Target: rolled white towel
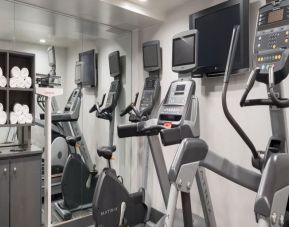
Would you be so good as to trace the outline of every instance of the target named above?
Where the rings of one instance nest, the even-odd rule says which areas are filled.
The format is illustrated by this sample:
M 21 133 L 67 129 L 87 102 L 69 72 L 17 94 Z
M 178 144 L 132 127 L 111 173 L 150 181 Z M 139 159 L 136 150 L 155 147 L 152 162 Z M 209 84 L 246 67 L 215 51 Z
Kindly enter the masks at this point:
M 29 114 L 30 110 L 29 111 L 29 106 L 27 105 L 22 105 L 22 113 L 25 115 Z
M 13 107 L 13 112 L 17 113 L 18 115 L 18 113 L 22 114 L 23 112 L 23 108 L 21 104 L 19 103 L 15 103 Z
M 7 80 L 5 76 L 1 75 L 0 78 L 0 87 L 6 87 L 7 84 Z
M 24 114 L 22 114 L 18 116 L 17 119 L 19 124 L 25 124 L 26 123 L 26 119 Z
M 32 80 L 31 77 L 26 77 L 28 78 L 25 78 L 24 82 L 25 88 L 31 88 L 32 84 Z
M 10 112 L 10 123 L 13 124 L 17 124 L 18 122 L 18 118 L 15 112 Z
M 29 113 L 25 115 L 25 120 L 26 122 L 24 123 L 28 124 L 32 124 L 33 120 L 33 118 L 32 114 Z
M 3 71 L 1 67 L 0 68 L 0 76 L 3 76 Z
M 6 124 L 7 120 L 7 113 L 3 111 L 0 111 L 0 125 L 2 125 Z
M 19 76 L 15 76 L 17 77 L 14 77 L 16 82 L 16 87 L 19 88 L 20 81 L 23 79 Z
M 21 75 L 23 78 L 27 78 L 29 75 L 29 70 L 26 68 L 22 68 L 21 71 Z
M 0 111 L 3 111 L 4 109 L 3 105 L 4 104 L 0 103 Z
M 17 86 L 16 79 L 14 78 L 10 78 L 9 83 L 10 87 L 12 88 L 16 88 Z
M 14 66 L 11 70 L 11 77 L 20 77 L 21 75 L 21 71 L 19 67 L 18 66 Z
M 21 88 L 25 88 L 25 79 L 23 77 L 19 77 L 17 83 L 18 86 L 16 87 Z

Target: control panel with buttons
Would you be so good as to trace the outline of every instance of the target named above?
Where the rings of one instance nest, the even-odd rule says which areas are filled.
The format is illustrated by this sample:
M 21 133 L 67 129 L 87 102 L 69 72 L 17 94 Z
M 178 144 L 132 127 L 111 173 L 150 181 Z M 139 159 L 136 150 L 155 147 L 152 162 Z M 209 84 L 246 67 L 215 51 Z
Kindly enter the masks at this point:
M 145 84 L 141 100 L 140 105 L 140 110 L 141 112 L 146 111 L 146 115 L 150 115 L 151 112 L 158 96 L 160 91 L 160 82 L 158 78 L 147 77 L 145 81 Z
M 289 69 L 289 6 L 289 0 L 284 0 L 277 4 L 268 4 L 260 8 L 259 12 L 255 42 L 254 51 L 254 60 L 256 67 L 260 67 L 260 72 L 256 79 L 260 82 L 268 83 L 268 70 L 269 66 L 274 66 L 275 83 L 279 83 L 288 75 Z
M 173 127 L 178 126 L 187 116 L 188 112 L 192 111 L 191 110 L 191 101 L 195 91 L 195 82 L 192 80 L 179 80 L 172 82 L 172 83 L 164 101 L 163 104 L 160 109 L 159 114 L 159 124 L 163 124 L 167 122 L 171 122 L 172 126 Z
M 111 83 L 110 87 L 109 92 L 106 103 L 105 108 L 110 109 L 110 111 L 114 110 L 116 106 L 118 98 L 119 98 L 121 89 L 121 84 L 119 79 L 116 79 Z

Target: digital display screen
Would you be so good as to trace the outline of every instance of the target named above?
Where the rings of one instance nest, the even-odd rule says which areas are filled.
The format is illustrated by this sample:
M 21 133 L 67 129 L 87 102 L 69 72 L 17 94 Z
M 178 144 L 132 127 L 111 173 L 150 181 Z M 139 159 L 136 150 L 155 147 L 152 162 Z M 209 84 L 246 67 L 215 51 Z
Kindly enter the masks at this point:
M 144 67 L 157 67 L 159 65 L 158 60 L 158 49 L 157 45 L 153 45 L 149 46 L 145 46 L 143 49 L 144 65 Z
M 195 35 L 191 35 L 180 38 L 174 39 L 173 42 L 173 66 L 178 66 L 194 64 L 195 62 Z
M 268 23 L 272 23 L 282 20 L 284 15 L 284 9 L 280 9 L 280 10 L 273 11 L 268 14 Z
M 221 71 L 225 70 L 230 43 L 232 35 L 233 27 L 236 25 L 240 25 L 241 21 L 240 12 L 240 5 L 236 5 L 215 11 L 196 18 L 195 23 L 195 27 L 199 32 L 199 46 L 198 63 L 200 67 L 216 69 L 216 71 Z M 240 68 L 241 58 L 242 58 L 240 45 L 241 35 L 240 37 L 236 51 L 234 67 Z
M 91 50 L 79 54 L 79 61 L 83 62 L 83 75 L 81 79 L 83 81 L 81 81 L 84 86 L 88 85 L 89 86 L 95 86 L 96 76 L 96 61 L 95 50 Z
M 49 65 L 51 66 L 55 66 L 56 64 L 55 53 L 55 49 L 52 45 L 52 47 L 49 47 L 48 50 L 48 57 Z
M 152 99 L 153 97 L 151 93 L 144 93 L 143 97 L 142 98 L 143 102 L 152 102 L 153 100 Z
M 110 74 L 119 74 L 121 73 L 120 64 L 120 60 L 119 53 L 117 52 L 115 52 L 109 56 L 109 62 Z
M 75 67 L 75 83 L 78 84 L 82 82 L 82 76 L 83 78 L 82 72 L 83 74 L 82 70 L 83 64 L 82 62 L 77 62 L 77 63 Z
M 185 85 L 177 85 L 176 90 L 178 92 L 186 90 L 185 89 Z

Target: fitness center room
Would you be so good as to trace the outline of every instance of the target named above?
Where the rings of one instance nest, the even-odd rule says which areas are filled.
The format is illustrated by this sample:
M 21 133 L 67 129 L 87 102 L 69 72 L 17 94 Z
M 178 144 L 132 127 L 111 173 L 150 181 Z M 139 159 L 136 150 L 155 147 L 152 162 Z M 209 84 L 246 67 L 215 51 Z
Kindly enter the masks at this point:
M 288 138 L 289 78 L 289 0 L 0 0 L 0 227 L 256 227 L 289 227 L 289 153 Z

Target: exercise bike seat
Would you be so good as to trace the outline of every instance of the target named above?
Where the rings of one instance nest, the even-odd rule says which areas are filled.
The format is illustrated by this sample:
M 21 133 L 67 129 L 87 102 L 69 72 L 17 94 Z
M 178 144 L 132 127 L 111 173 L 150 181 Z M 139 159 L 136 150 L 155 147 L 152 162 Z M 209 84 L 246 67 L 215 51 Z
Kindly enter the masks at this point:
M 103 146 L 99 148 L 98 147 L 97 152 L 99 157 L 102 157 L 108 160 L 110 160 L 112 157 L 113 152 L 117 151 L 116 150 L 116 146 Z
M 81 136 L 68 136 L 67 138 L 66 136 L 66 141 L 69 145 L 73 146 L 77 145 L 75 144 L 81 140 Z

